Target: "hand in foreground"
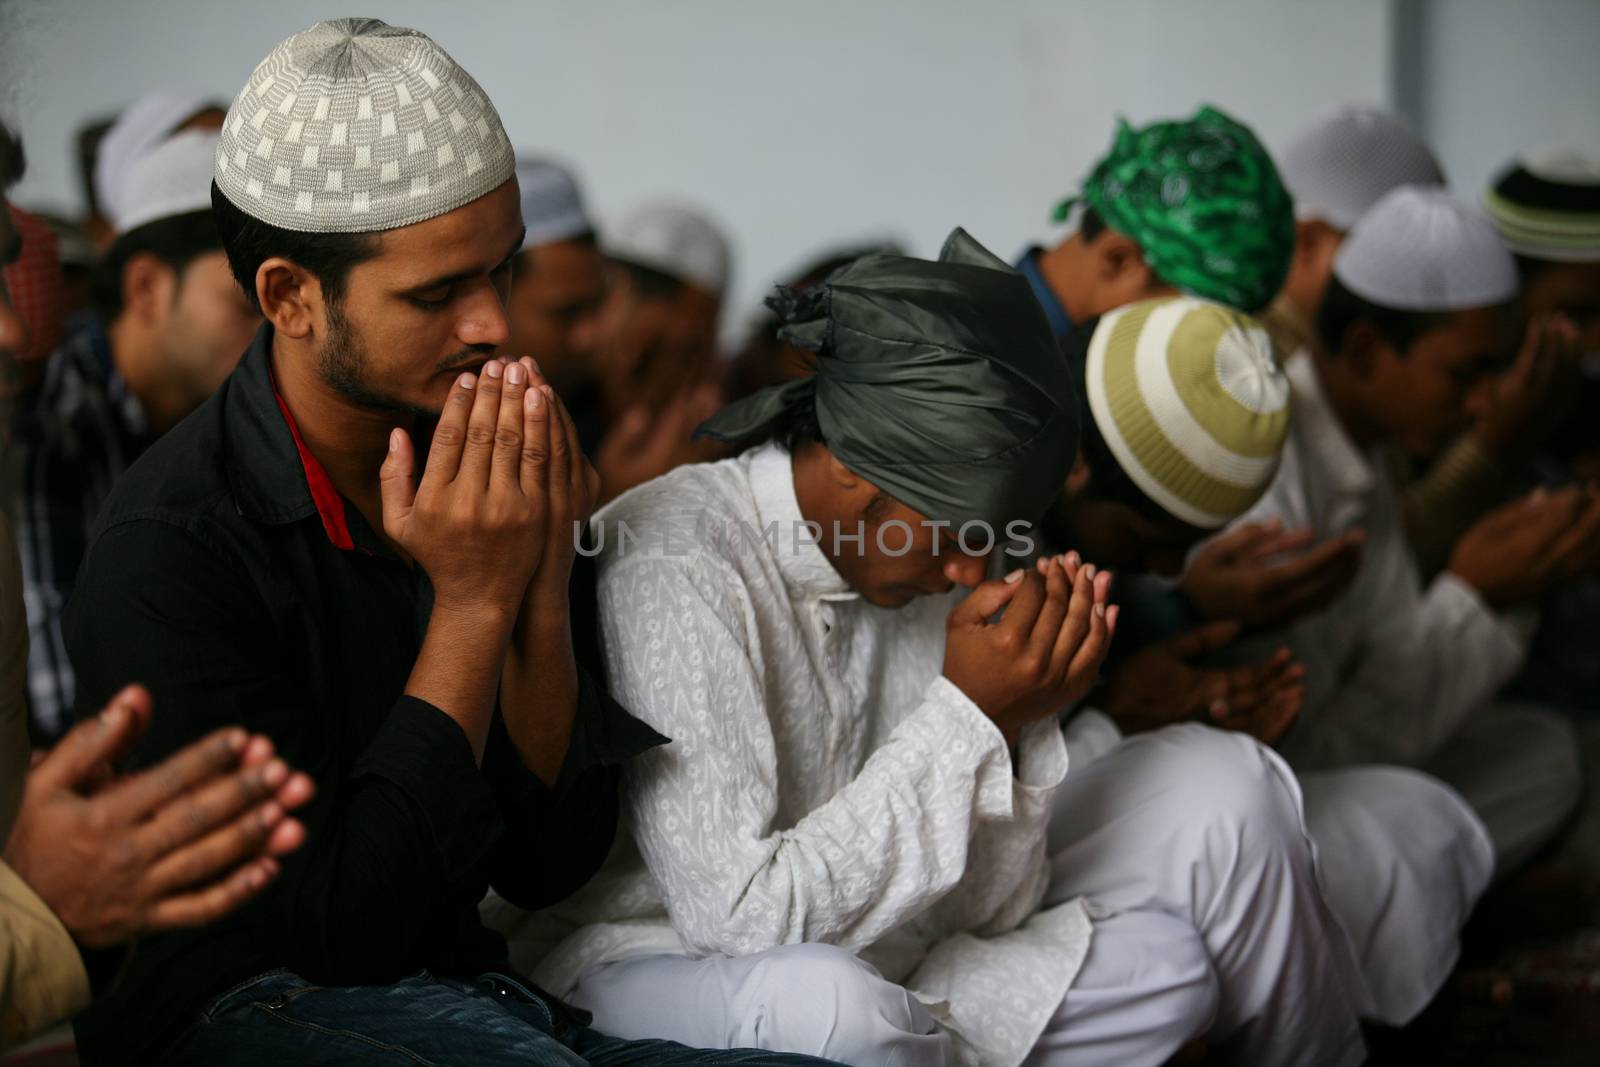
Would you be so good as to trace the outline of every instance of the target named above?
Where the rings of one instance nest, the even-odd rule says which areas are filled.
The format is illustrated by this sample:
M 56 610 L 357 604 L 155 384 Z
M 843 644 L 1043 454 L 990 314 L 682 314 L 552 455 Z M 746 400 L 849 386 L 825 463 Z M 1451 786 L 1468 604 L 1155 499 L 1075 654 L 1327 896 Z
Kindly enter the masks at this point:
M 120 778 L 110 773 L 148 725 L 152 700 L 144 689 L 132 685 L 118 694 L 98 717 L 78 725 L 30 771 L 15 826 L 5 849 L 5 860 L 49 906 L 80 944 L 90 949 L 116 945 L 148 933 L 207 924 L 229 914 L 260 892 L 279 872 L 277 858 L 301 846 L 305 828 L 287 813 L 309 802 L 314 790 L 311 780 L 274 757 L 271 741 L 237 728 L 222 729 L 145 770 Z M 110 778 L 98 791 L 91 783 Z
M 542 391 L 548 416 L 545 421 L 547 434 L 543 448 L 546 457 L 543 492 L 546 503 L 544 549 L 529 588 L 529 596 L 548 606 L 565 605 L 572 566 L 581 531 L 596 509 L 601 478 L 582 452 L 578 431 L 564 404 L 543 377 L 535 361 L 523 356 L 517 363 L 527 375 L 530 391 Z
M 1571 386 L 1577 375 L 1580 352 L 1576 327 L 1562 315 L 1537 316 L 1528 323 L 1523 343 L 1511 367 L 1493 381 L 1490 405 L 1473 429 L 1479 440 L 1490 453 L 1501 454 L 1538 444 L 1544 432 L 1559 424 L 1563 404 L 1572 398 Z
M 704 384 L 675 396 L 661 411 L 653 413 L 645 405 L 637 405 L 627 411 L 600 445 L 595 455 L 595 465 L 600 474 L 602 501 L 608 501 L 635 487 L 685 464 L 714 458 L 719 448 L 713 443 L 692 441 L 691 437 L 696 427 L 714 414 L 721 405 L 721 392 L 714 384 Z
M 1358 570 L 1364 536 L 1361 530 L 1352 530 L 1316 545 L 1314 530 L 1284 531 L 1278 520 L 1244 524 L 1208 542 L 1194 556 L 1180 581 L 1182 590 L 1207 619 L 1235 619 L 1250 627 L 1283 624 L 1321 609 L 1348 586 Z
M 1110 572 L 1096 574 L 1093 565 L 1078 565 L 1075 556 L 1047 558 L 1033 570 L 1020 570 L 999 581 L 984 582 L 951 611 L 948 621 L 943 673 L 995 723 L 1009 744 L 1015 744 L 1023 726 L 1061 711 L 1087 693 L 1095 681 L 1115 629 L 1118 608 L 1107 605 L 1111 580 Z
M 1135 733 L 1195 719 L 1247 734 L 1270 746 L 1281 739 L 1297 716 L 1304 702 L 1304 668 L 1293 661 L 1289 648 L 1280 648 L 1263 662 L 1232 668 L 1209 668 L 1195 665 L 1194 661 L 1229 644 L 1239 633 L 1239 624 L 1222 620 L 1141 649 L 1122 661 L 1095 694 L 1096 705 L 1113 719 L 1124 733 Z
M 1556 583 L 1594 572 L 1600 565 L 1600 489 L 1573 486 L 1557 490 L 1538 489 L 1485 515 L 1460 538 L 1450 559 L 1449 570 L 1476 590 L 1492 608 L 1501 609 L 1541 599 Z
M 415 450 L 406 432 L 398 428 L 391 433 L 390 449 L 380 471 L 384 531 L 388 537 L 423 567 L 434 587 L 435 608 L 466 615 L 493 615 L 509 625 L 524 597 L 535 569 L 549 546 L 551 509 L 548 492 L 552 407 L 546 391 L 532 383 L 527 365 L 491 360 L 479 375 L 463 373 L 452 388 L 435 432 L 421 479 L 414 482 Z M 559 535 L 570 542 L 570 526 Z

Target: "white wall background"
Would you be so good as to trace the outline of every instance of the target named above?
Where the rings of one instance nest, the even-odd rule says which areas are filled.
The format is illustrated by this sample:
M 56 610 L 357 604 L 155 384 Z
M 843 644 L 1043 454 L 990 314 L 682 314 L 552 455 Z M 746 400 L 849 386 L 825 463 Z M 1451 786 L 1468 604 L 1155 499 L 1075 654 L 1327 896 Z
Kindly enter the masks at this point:
M 691 197 L 709 206 L 731 231 L 738 255 L 734 323 L 742 322 L 768 284 L 828 244 L 889 234 L 930 255 L 950 226 L 961 223 L 1003 256 L 1049 234 L 1048 213 L 1108 143 L 1117 113 L 1139 123 L 1214 102 L 1251 123 L 1271 146 L 1319 111 L 1353 99 L 1393 105 L 1396 63 L 1423 63 L 1416 102 L 1457 178 L 1475 181 L 1523 143 L 1533 120 L 1555 129 L 1596 120 L 1600 0 L 1018 0 L 805 0 L 799 3 L 711 0 L 579 2 L 575 0 L 369 0 L 348 6 L 313 0 L 0 0 L 0 109 L 19 126 L 29 147 L 30 173 L 14 195 L 22 204 L 75 206 L 78 192 L 69 149 L 75 127 L 158 84 L 188 84 L 230 99 L 255 63 L 282 37 L 346 7 L 434 35 L 487 88 L 516 144 L 564 156 L 578 166 L 601 224 L 649 196 Z M 1396 4 L 1411 3 L 1429 41 L 1420 57 L 1396 57 Z
M 1400 101 L 1434 146 L 1454 187 L 1475 193 L 1520 152 L 1565 144 L 1585 146 L 1590 153 L 1600 156 L 1600 0 L 1410 0 L 1419 4 L 1413 34 L 1417 43 L 1401 61 L 1417 65 L 1418 85 Z

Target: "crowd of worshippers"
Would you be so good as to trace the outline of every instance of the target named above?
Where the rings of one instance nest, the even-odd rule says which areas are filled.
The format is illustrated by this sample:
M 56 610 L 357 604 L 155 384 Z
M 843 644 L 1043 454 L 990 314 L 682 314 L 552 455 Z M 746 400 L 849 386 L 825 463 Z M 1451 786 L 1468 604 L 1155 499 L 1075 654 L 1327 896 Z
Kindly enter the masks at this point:
M 1484 893 L 1560 842 L 1583 786 L 1571 712 L 1600 709 L 1600 159 L 1566 151 L 1520 158 L 1484 190 L 1452 188 L 1426 144 L 1395 116 L 1352 106 L 1318 118 L 1273 154 L 1236 118 L 1210 107 L 1115 135 L 1055 217 L 1071 235 L 1009 263 L 958 227 L 930 261 L 874 245 L 825 252 L 776 293 L 738 356 L 718 353 L 730 245 L 699 209 L 663 202 L 597 233 L 571 172 L 514 150 L 484 89 L 427 35 L 371 19 L 322 21 L 274 46 L 230 104 L 154 91 L 82 136 L 86 221 L 0 213 L 5 431 L 0 536 L 0 1046 L 71 1019 L 83 1064 L 1158 1064 L 1357 1065 L 1365 1027 L 1407 1025 L 1451 979 L 1467 919 Z M 0 185 L 24 171 L 24 145 L 2 131 Z

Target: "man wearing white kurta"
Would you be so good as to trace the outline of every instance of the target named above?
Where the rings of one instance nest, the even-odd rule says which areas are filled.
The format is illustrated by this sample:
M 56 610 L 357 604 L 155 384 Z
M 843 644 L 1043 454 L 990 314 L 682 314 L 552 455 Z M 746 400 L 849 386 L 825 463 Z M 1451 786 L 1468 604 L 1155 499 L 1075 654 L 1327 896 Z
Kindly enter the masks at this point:
M 1549 839 L 1576 802 L 1580 786 L 1576 741 L 1568 724 L 1545 708 L 1495 702 L 1497 691 L 1515 676 L 1526 650 L 1531 620 L 1510 609 L 1534 602 L 1583 546 L 1585 521 L 1592 541 L 1595 506 L 1571 493 L 1520 502 L 1483 520 L 1464 537 L 1450 566 L 1425 589 L 1407 545 L 1397 498 L 1380 449 L 1398 445 L 1422 454 L 1450 442 L 1504 350 L 1506 304 L 1517 294 L 1514 262 L 1490 222 L 1439 190 L 1405 186 L 1386 195 L 1359 222 L 1339 251 L 1320 319 L 1327 354 L 1302 348 L 1287 364 L 1295 395 L 1290 437 L 1273 487 L 1241 522 L 1280 519 L 1285 528 L 1309 527 L 1325 538 L 1359 527 L 1366 534 L 1361 562 L 1352 585 L 1323 612 L 1294 622 L 1285 635 L 1308 671 L 1305 711 L 1280 748 L 1298 771 L 1379 762 L 1423 768 L 1457 789 L 1485 823 L 1502 872 L 1518 865 Z
M 1030 522 L 1064 479 L 1077 436 L 1036 451 L 1077 408 L 1047 326 L 1022 279 L 974 246 L 935 265 L 879 255 L 861 260 L 810 298 L 785 304 L 786 336 L 820 349 L 817 379 L 718 417 L 734 438 L 776 426 L 794 450 L 769 444 L 722 463 L 687 467 L 624 496 L 601 515 L 600 606 L 609 673 L 621 701 L 674 741 L 627 782 L 628 830 L 601 876 L 557 911 L 510 923 L 514 952 L 550 988 L 597 1014 L 597 1024 L 707 1042 L 793 1049 L 859 1064 L 1161 1064 L 1194 1037 L 1229 1043 L 1250 1064 L 1355 1064 L 1362 1059 L 1349 950 L 1321 898 L 1294 779 L 1279 758 L 1249 738 L 1190 724 L 1134 739 L 1069 777 L 1067 740 L 1049 714 L 1008 738 L 1000 717 L 952 679 L 964 631 L 986 626 L 987 608 L 964 614 L 951 578 L 976 585 L 986 560 L 965 546 L 967 510 L 940 504 L 962 488 L 1004 506 L 982 513 L 997 519 L 1036 498 Z M 893 523 L 853 525 L 831 543 L 813 485 L 821 470 L 859 477 L 873 497 L 861 516 L 901 515 L 963 531 L 926 575 L 927 538 L 904 534 L 911 556 L 863 562 L 848 539 L 862 531 L 869 546 Z M 1047 561 L 1036 573 L 978 585 L 966 605 L 1017 588 L 1015 604 L 1067 573 L 1074 605 L 1107 589 L 1086 563 Z M 890 596 L 883 575 L 896 568 L 918 595 Z M 987 669 L 998 678 L 1016 669 L 1011 657 L 995 656 Z M 996 387 L 997 367 L 1038 357 Z M 1115 624 L 1115 610 L 1095 606 L 1095 627 Z

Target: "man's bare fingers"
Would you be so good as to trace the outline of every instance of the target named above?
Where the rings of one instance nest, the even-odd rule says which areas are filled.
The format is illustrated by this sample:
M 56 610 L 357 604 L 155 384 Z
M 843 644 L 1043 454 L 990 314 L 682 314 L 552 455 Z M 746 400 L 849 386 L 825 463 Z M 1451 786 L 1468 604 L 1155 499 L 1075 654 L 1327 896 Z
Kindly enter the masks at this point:
M 543 388 L 530 388 L 524 393 L 523 412 L 524 425 L 521 468 L 521 484 L 524 495 L 544 499 L 549 461 L 549 405 Z
M 1361 540 L 1341 536 L 1329 539 L 1311 548 L 1298 557 L 1266 567 L 1263 571 L 1264 587 L 1271 592 L 1280 591 L 1315 575 L 1326 568 L 1335 568 L 1347 561 L 1352 554 L 1359 551 Z
M 287 780 L 274 794 L 274 799 L 287 810 L 291 811 L 308 804 L 315 794 L 315 786 L 313 780 L 305 773 L 295 772 L 290 775 Z
M 1065 658 L 1056 659 L 1054 653 L 1068 610 L 1069 600 L 1072 594 L 1072 584 L 1068 582 L 1062 569 L 1054 560 L 1049 560 L 1040 576 L 1045 586 L 1045 598 L 1028 638 L 1027 655 L 1047 673 L 1054 667 L 1064 672 L 1067 662 Z
M 549 384 L 537 362 L 531 356 L 523 356 L 517 361 L 528 374 L 528 384 L 530 388 L 537 388 Z
M 185 890 L 221 876 L 232 868 L 265 855 L 267 842 L 275 829 L 285 818 L 285 811 L 275 800 L 269 800 L 243 811 L 203 836 L 187 839 L 152 866 L 148 879 L 154 892 L 162 896 Z
M 269 834 L 263 849 L 264 854 L 271 856 L 281 856 L 297 850 L 305 841 L 307 833 L 303 823 L 293 818 L 285 818 L 274 827 Z
M 490 466 L 490 483 L 499 487 L 520 492 L 521 486 L 521 473 L 520 468 L 524 429 L 523 410 L 523 397 L 529 386 L 526 367 L 518 362 L 503 364 L 503 377 L 499 382 L 499 401 L 495 413 Z
M 1097 603 L 1093 604 L 1088 614 L 1087 633 L 1078 645 L 1069 665 L 1066 678 L 1069 685 L 1085 687 L 1096 677 L 1109 649 L 1112 623 L 1110 613 L 1115 612 L 1116 608 Z M 1069 612 L 1069 624 L 1063 627 L 1064 633 L 1074 625 Z M 1075 588 L 1074 607 L 1080 599 Z
M 993 615 L 1011 602 L 1017 591 L 1021 581 L 988 580 L 973 588 L 972 592 L 952 608 L 947 619 L 947 630 L 984 625 Z
M 243 769 L 201 785 L 169 802 L 135 830 L 135 839 L 144 853 L 153 856 L 166 856 L 180 851 L 267 800 L 288 782 L 291 773 L 282 760 L 274 759 L 262 765 Z
M 1072 585 L 1067 614 L 1059 632 L 1052 655 L 1052 665 L 1070 681 L 1078 676 L 1078 661 L 1094 632 L 1097 618 L 1104 629 L 1105 604 L 1093 601 L 1095 574 L 1092 565 L 1086 564 L 1079 568 Z
M 460 375 L 452 386 L 440 418 L 433 431 L 422 478 L 423 484 L 446 485 L 457 476 L 466 439 L 466 431 L 477 393 L 478 376 L 468 372 Z
M 1169 639 L 1168 644 L 1172 652 L 1180 659 L 1191 660 L 1226 646 L 1236 638 L 1240 631 L 1240 623 L 1236 620 L 1218 620 Z
M 1241 557 L 1241 562 L 1264 562 L 1286 554 L 1302 552 L 1314 545 L 1318 535 L 1316 530 L 1309 526 L 1296 529 L 1283 531 L 1274 536 L 1266 538 L 1259 542 L 1255 550 Z
M 99 715 L 78 724 L 47 753 L 35 753 L 36 761 L 29 777 L 30 784 L 37 788 L 93 792 L 102 786 L 105 773 L 116 766 L 143 732 L 150 718 L 150 695 L 142 686 L 130 685 L 117 693 Z
M 148 933 L 207 925 L 234 911 L 262 891 L 279 873 L 279 865 L 268 856 L 242 866 L 210 886 L 164 898 L 148 910 L 143 925 Z
M 139 820 L 151 815 L 189 790 L 203 786 L 235 769 L 248 742 L 248 734 L 242 728 L 230 727 L 218 730 L 168 757 L 162 762 L 111 785 L 96 799 L 116 806 L 131 820 Z
M 576 429 L 564 405 L 552 389 L 545 387 L 549 413 L 551 463 L 548 476 L 548 483 L 554 493 L 558 491 L 564 500 L 572 500 L 579 489 L 582 479 L 581 466 L 583 459 Z
M 1208 555 L 1223 559 L 1244 558 L 1258 551 L 1263 543 L 1280 535 L 1282 531 L 1282 523 L 1275 518 L 1259 522 L 1244 523 L 1225 532 L 1211 541 L 1202 551 Z
M 1014 643 L 1013 650 L 1019 653 L 1026 647 L 1028 637 L 1043 605 L 1045 597 L 1045 582 L 1037 573 L 1024 571 L 1018 583 L 1019 587 L 1007 606 L 999 624 L 1001 630 L 1007 632 Z
M 487 487 L 489 481 L 497 445 L 497 432 L 504 386 L 505 365 L 498 360 L 491 360 L 483 368 L 479 376 L 472 407 L 468 418 L 459 466 L 454 481 L 471 488 Z

